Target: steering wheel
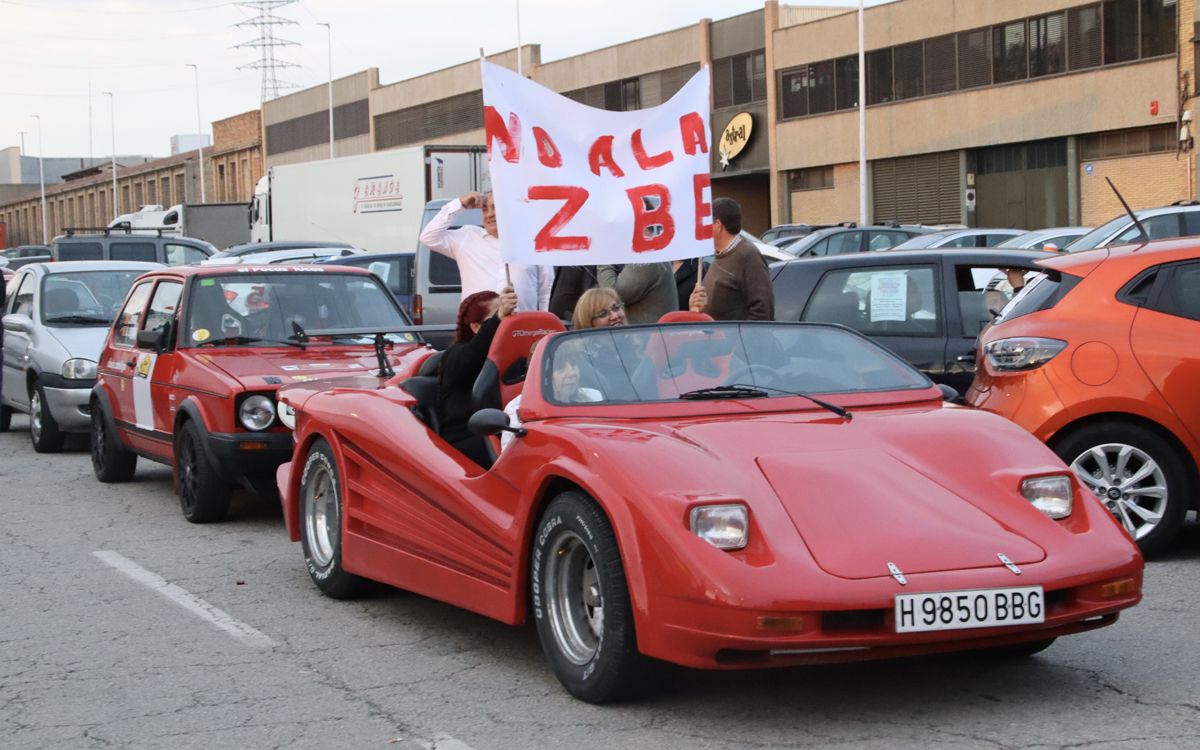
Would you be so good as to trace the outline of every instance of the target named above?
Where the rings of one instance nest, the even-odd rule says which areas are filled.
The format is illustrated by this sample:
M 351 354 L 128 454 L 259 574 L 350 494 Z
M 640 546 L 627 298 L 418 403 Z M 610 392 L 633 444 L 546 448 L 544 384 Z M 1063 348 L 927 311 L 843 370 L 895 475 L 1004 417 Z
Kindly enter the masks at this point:
M 782 378 L 776 370 L 765 365 L 760 364 L 742 365 L 728 377 L 727 382 L 731 384 L 758 385 L 786 390 L 783 386 Z

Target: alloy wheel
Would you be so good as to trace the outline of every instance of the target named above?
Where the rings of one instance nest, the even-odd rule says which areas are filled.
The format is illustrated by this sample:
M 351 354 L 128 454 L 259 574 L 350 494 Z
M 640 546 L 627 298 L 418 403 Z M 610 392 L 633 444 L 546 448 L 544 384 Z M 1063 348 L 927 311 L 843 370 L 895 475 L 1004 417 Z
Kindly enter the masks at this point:
M 32 439 L 36 443 L 40 441 L 43 427 L 42 420 L 42 403 L 40 390 L 35 388 L 31 394 L 30 407 L 30 430 Z
M 1070 465 L 1079 479 L 1122 524 L 1135 540 L 1143 538 L 1154 530 L 1162 519 L 1168 502 L 1167 480 L 1164 473 L 1156 461 L 1146 452 L 1134 446 L 1121 443 L 1108 443 L 1093 447 L 1080 455 Z
M 310 481 L 306 484 L 303 501 L 309 552 L 314 563 L 321 568 L 327 568 L 335 558 L 340 540 L 340 509 L 332 475 L 326 466 L 317 462 L 313 467 Z
M 573 532 L 565 531 L 559 535 L 550 548 L 545 575 L 549 621 L 560 652 L 575 665 L 583 665 L 592 660 L 600 646 L 604 623 L 604 603 L 595 564 L 582 539 Z

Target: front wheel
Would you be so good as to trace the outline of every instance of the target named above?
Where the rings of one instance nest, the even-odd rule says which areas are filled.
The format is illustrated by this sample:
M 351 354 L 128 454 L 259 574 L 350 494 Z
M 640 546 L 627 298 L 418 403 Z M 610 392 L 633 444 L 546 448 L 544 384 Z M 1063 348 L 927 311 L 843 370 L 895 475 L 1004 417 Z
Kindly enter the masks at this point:
M 49 408 L 43 388 L 40 384 L 35 384 L 30 395 L 30 435 L 34 450 L 40 453 L 56 453 L 62 450 L 64 438 Z
M 1087 426 L 1071 434 L 1055 446 L 1055 451 L 1072 469 L 1081 482 L 1121 523 L 1148 557 L 1162 552 L 1180 531 L 1188 508 L 1184 466 L 1174 448 L 1158 434 L 1140 425 L 1118 422 L 1106 422 Z
M 324 594 L 335 599 L 349 599 L 361 595 L 366 587 L 366 579 L 346 572 L 342 567 L 342 512 L 339 474 L 332 450 L 327 441 L 318 439 L 311 447 L 307 456 L 300 483 L 301 521 L 301 541 L 306 566 L 313 581 Z
M 185 519 L 193 523 L 205 523 L 222 521 L 227 517 L 230 503 L 231 487 L 217 473 L 205 450 L 200 432 L 191 419 L 183 422 L 176 438 L 176 467 L 181 508 Z
M 627 698 L 645 684 L 650 664 L 637 650 L 634 622 L 622 561 L 613 528 L 597 504 L 581 492 L 568 491 L 555 498 L 548 506 L 537 527 L 531 552 L 530 589 L 533 613 L 542 648 L 560 682 L 573 696 L 591 703 L 604 703 Z

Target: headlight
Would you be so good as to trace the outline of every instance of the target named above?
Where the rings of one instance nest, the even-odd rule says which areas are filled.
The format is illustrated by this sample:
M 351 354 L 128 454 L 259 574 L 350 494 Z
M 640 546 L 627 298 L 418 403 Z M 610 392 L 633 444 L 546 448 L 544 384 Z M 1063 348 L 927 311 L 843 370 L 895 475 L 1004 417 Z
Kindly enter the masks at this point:
M 1073 508 L 1073 493 L 1072 484 L 1068 476 L 1060 475 L 1032 478 L 1023 480 L 1021 484 L 1021 491 L 1024 497 L 1028 500 L 1038 509 L 1054 520 L 1068 517 L 1071 513 Z
M 748 536 L 748 513 L 745 505 L 731 504 L 729 505 L 707 505 L 693 508 L 690 513 L 690 527 L 694 534 L 718 548 L 729 550 L 744 548 L 747 544 Z
M 277 406 L 277 412 L 281 423 L 290 429 L 295 429 L 296 420 L 294 407 L 285 402 L 280 401 Z
M 1022 337 L 996 340 L 986 345 L 985 350 L 988 365 L 999 371 L 1018 371 L 1034 369 L 1046 363 L 1059 353 L 1067 346 L 1067 342 L 1054 339 L 1033 337 Z
M 264 430 L 271 426 L 275 418 L 275 407 L 271 398 L 265 395 L 257 394 L 248 397 L 242 402 L 239 411 L 239 419 L 243 426 L 252 431 L 259 431 Z
M 61 376 L 67 379 L 92 379 L 96 377 L 97 373 L 97 363 L 88 359 L 78 358 L 74 358 L 65 361 L 61 369 Z

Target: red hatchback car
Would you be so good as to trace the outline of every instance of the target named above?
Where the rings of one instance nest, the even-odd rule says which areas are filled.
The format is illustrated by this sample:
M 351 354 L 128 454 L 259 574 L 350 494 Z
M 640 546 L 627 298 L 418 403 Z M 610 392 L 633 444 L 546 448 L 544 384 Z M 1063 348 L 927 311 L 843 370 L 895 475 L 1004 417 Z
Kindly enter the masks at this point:
M 132 479 L 138 455 L 173 466 L 184 517 L 193 522 L 217 521 L 227 516 L 231 488 L 238 484 L 260 492 L 274 494 L 274 469 L 292 455 L 292 433 L 277 410 L 274 393 L 282 384 L 337 374 L 365 373 L 427 355 L 407 317 L 375 277 L 363 270 L 343 266 L 271 266 L 257 267 L 177 267 L 143 275 L 131 289 L 103 348 L 91 402 L 93 468 L 100 482 L 117 482 Z
M 1010 302 L 997 320 L 980 338 L 976 360 L 981 363 L 966 399 L 970 404 L 1008 417 L 1044 441 L 1073 468 L 1080 480 L 1121 522 L 1148 555 L 1162 551 L 1179 532 L 1188 509 L 1200 504 L 1200 281 L 1200 242 L 1188 239 L 1107 248 L 1056 257 L 1040 262 L 1047 269 Z
M 533 618 L 546 656 L 567 691 L 587 701 L 604 702 L 638 690 L 655 659 L 710 670 L 871 659 L 995 647 L 1020 655 L 1040 651 L 1057 637 L 1108 625 L 1141 598 L 1142 555 L 1051 451 L 1012 423 L 986 413 L 943 403 L 943 392 L 902 360 L 847 328 L 820 324 L 707 322 L 567 331 L 548 313 L 517 313 L 502 321 L 475 387 L 472 430 L 490 439 L 503 430 L 514 438 L 494 459 L 479 465 L 438 436 L 437 379 L 356 377 L 289 385 L 278 397 L 295 410 L 296 452 L 277 472 L 285 516 L 315 585 L 328 596 L 344 599 L 369 578 L 454 604 L 510 624 Z M 520 394 L 517 428 L 499 407 Z

